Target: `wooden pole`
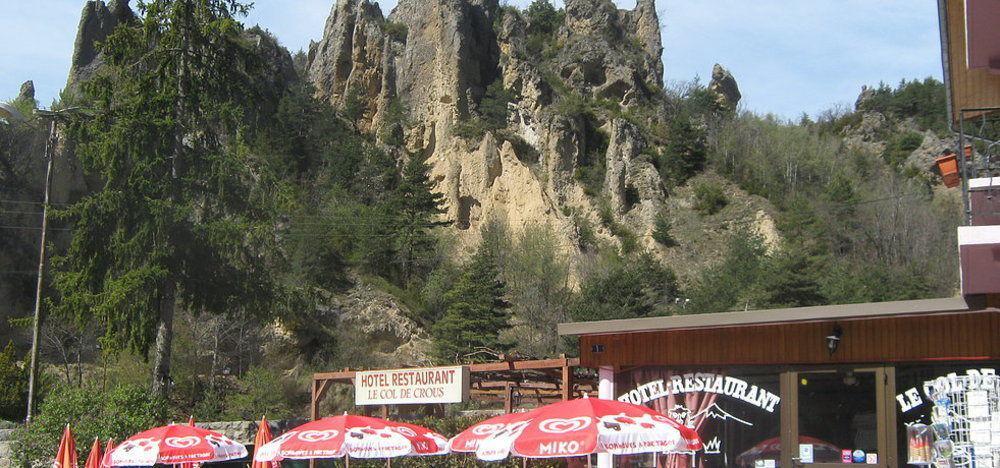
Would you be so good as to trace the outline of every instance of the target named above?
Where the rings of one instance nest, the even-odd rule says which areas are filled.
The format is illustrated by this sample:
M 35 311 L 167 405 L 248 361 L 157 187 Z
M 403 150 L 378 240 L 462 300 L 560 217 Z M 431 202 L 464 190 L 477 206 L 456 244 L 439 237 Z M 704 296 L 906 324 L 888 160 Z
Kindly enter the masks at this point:
M 55 146 L 57 142 L 56 122 L 53 117 L 50 121 L 49 136 L 47 140 L 45 149 L 46 165 L 46 176 L 44 184 L 44 198 L 42 208 L 42 218 L 40 238 L 39 257 L 36 288 L 30 357 L 26 423 L 31 423 L 38 369 L 38 360 L 41 320 L 41 308 L 46 258 L 47 226 L 47 216 L 49 208 Z
M 514 388 L 511 382 L 505 382 L 504 403 L 504 409 L 505 413 L 509 414 L 513 412 L 513 390 Z
M 573 382 L 573 377 L 571 369 L 564 355 L 563 354 L 562 379 L 562 390 L 561 395 L 563 401 L 567 401 L 571 398 Z

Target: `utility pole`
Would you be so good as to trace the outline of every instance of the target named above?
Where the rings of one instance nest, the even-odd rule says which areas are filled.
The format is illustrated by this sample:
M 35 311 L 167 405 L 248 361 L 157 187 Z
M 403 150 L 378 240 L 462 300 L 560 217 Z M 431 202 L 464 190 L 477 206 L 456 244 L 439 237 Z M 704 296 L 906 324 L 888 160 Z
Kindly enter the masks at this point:
M 30 358 L 28 394 L 27 404 L 26 423 L 31 423 L 34 402 L 38 370 L 38 360 L 41 320 L 41 306 L 43 291 L 46 256 L 47 228 L 47 217 L 50 201 L 50 195 L 55 149 L 57 143 L 56 120 L 53 115 L 49 121 L 49 135 L 45 146 L 46 171 L 40 240 L 39 259 L 32 331 L 32 340 Z
M 38 283 L 35 290 L 35 318 L 31 326 L 31 365 L 28 371 L 28 411 L 25 419 L 25 423 L 31 423 L 31 414 L 35 401 L 35 385 L 38 380 L 38 342 L 42 327 L 42 288 L 45 282 L 45 244 L 49 221 L 49 198 L 52 190 L 52 164 L 55 157 L 56 146 L 58 138 L 56 134 L 56 119 L 52 117 L 49 121 L 49 137 L 45 144 L 45 198 L 42 207 L 42 232 L 40 244 L 38 248 Z

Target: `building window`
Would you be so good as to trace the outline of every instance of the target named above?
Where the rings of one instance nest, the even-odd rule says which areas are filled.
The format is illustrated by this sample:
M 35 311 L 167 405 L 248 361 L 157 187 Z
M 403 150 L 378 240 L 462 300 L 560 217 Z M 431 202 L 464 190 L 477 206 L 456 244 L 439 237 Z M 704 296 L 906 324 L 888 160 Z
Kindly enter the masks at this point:
M 659 465 L 653 465 L 653 455 L 624 457 L 618 462 L 625 466 L 699 467 L 756 466 L 772 468 L 780 464 L 780 420 L 779 373 L 762 371 L 710 369 L 690 370 L 651 366 L 620 373 L 616 376 L 616 388 L 619 400 L 649 406 L 685 425 L 696 429 L 702 439 L 705 448 L 695 453 L 660 454 Z

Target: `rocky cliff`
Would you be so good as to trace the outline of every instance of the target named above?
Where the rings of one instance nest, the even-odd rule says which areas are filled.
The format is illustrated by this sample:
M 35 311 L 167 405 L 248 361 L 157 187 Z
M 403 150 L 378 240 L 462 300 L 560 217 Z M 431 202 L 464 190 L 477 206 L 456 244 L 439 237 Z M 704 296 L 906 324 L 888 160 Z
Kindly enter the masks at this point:
M 89 0 L 84 4 L 77 32 L 67 85 L 67 90 L 77 93 L 79 85 L 89 79 L 100 66 L 103 61 L 98 44 L 105 40 L 119 24 L 133 20 L 135 16 L 130 8 L 128 0 L 112 0 L 106 3 L 101 0 Z
M 524 12 L 498 5 L 497 0 L 404 0 L 386 17 L 376 4 L 367 0 L 338 0 L 332 9 L 322 39 L 309 49 L 308 76 L 319 97 L 342 109 L 354 109 L 360 130 L 380 136 L 401 134 L 408 154 L 428 159 L 438 191 L 446 195 L 447 216 L 455 225 L 466 248 L 477 244 L 482 223 L 494 217 L 504 218 L 515 232 L 530 224 L 548 224 L 565 238 L 567 254 L 580 253 L 582 224 L 593 225 L 600 240 L 619 242 L 608 227 L 609 221 L 624 226 L 651 248 L 653 220 L 664 207 L 666 192 L 658 170 L 647 156 L 665 141 L 648 130 L 663 124 L 668 115 L 662 89 L 663 71 L 660 23 L 653 0 L 640 0 L 633 10 L 620 10 L 609 0 L 567 0 L 554 31 L 545 36 Z M 484 119 L 490 86 L 499 84 L 514 97 L 507 104 L 506 120 L 480 134 L 461 131 L 468 122 Z M 734 78 L 719 66 L 715 72 L 712 90 L 726 107 L 734 109 L 740 97 Z M 599 191 L 587 190 L 580 180 L 581 169 L 597 167 Z M 391 119 L 388 111 L 395 102 L 407 111 L 404 119 Z

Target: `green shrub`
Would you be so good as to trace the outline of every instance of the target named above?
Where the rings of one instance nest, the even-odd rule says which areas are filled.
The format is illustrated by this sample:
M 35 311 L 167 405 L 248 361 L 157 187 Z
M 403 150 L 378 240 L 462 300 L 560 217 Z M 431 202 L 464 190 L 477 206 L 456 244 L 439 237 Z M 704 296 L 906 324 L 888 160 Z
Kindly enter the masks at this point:
M 254 367 L 242 375 L 237 381 L 235 391 L 229 394 L 225 401 L 225 405 L 223 413 L 228 419 L 237 420 L 255 420 L 263 414 L 275 420 L 304 416 L 302 409 L 306 407 L 306 401 L 301 398 L 302 393 L 297 384 L 294 380 L 284 378 L 278 370 L 262 367 Z
M 0 419 L 12 421 L 22 421 L 25 415 L 27 395 L 27 374 L 25 366 L 19 364 L 12 343 L 8 343 L 0 354 Z
M 728 199 L 725 194 L 721 185 L 714 182 L 702 182 L 694 185 L 694 194 L 695 198 L 694 209 L 702 215 L 714 215 L 723 209 L 728 203 Z
M 890 139 L 882 156 L 889 165 L 897 168 L 901 166 L 913 151 L 919 148 L 923 142 L 923 135 L 920 133 L 910 131 L 895 135 Z
M 391 40 L 398 42 L 406 42 L 408 34 L 408 28 L 404 23 L 387 20 L 384 24 L 384 28 L 385 32 Z
M 453 129 L 453 133 L 461 138 L 477 140 L 482 138 L 487 131 L 495 131 L 507 127 L 509 115 L 508 105 L 515 97 L 514 93 L 503 86 L 502 79 L 499 78 L 488 86 L 477 107 L 478 116 L 466 119 L 456 124 Z
M 456 123 L 453 127 L 452 131 L 455 136 L 469 140 L 479 140 L 485 135 L 489 128 L 484 121 L 478 118 L 470 118 Z
M 674 273 L 648 254 L 622 257 L 615 256 L 603 259 L 604 265 L 600 265 L 584 279 L 580 294 L 571 309 L 571 315 L 575 320 L 586 321 L 644 317 L 660 314 L 660 307 L 677 296 L 678 290 Z
M 572 213 L 573 224 L 576 226 L 579 246 L 584 252 L 597 246 L 597 237 L 590 220 L 578 213 Z
M 664 212 L 660 212 L 657 216 L 654 222 L 654 228 L 652 236 L 655 241 L 666 247 L 672 247 L 678 245 L 671 233 L 671 221 Z
M 585 121 L 585 150 L 574 173 L 574 177 L 583 187 L 585 194 L 593 198 L 599 197 L 603 189 L 606 172 L 606 154 L 610 141 L 610 137 L 598 127 L 596 119 L 591 113 L 587 112 L 583 114 Z
M 350 86 L 347 91 L 347 94 L 344 102 L 343 111 L 344 116 L 350 121 L 356 123 L 358 119 L 364 115 L 365 109 L 365 103 L 362 96 L 361 89 L 357 86 Z
M 103 440 L 110 438 L 120 441 L 136 433 L 164 423 L 166 403 L 156 398 L 145 387 L 122 385 L 106 389 L 95 386 L 57 388 L 45 398 L 27 431 L 21 431 L 16 449 L 16 456 L 21 460 L 36 465 L 49 463 L 66 424 L 70 424 L 80 448 L 84 447 L 96 438 Z
M 610 233 L 620 240 L 620 246 L 622 255 L 628 255 L 637 252 L 640 248 L 638 236 L 630 229 L 621 223 L 613 222 L 609 227 Z

